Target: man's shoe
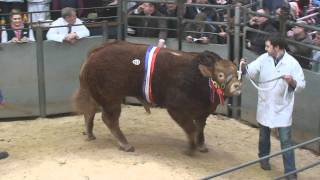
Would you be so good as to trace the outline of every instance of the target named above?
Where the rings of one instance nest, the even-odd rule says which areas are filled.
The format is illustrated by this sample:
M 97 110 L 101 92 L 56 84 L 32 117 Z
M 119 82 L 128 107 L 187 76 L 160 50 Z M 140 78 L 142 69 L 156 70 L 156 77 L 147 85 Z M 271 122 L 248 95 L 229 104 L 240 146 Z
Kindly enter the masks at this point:
M 1 151 L 0 154 L 0 159 L 4 159 L 8 157 L 10 155 L 5 151 Z
M 260 161 L 260 167 L 264 170 L 271 170 L 271 166 L 269 162 L 267 161 Z
M 297 175 L 296 174 L 292 174 L 286 177 L 288 178 L 285 179 L 290 180 L 297 180 Z

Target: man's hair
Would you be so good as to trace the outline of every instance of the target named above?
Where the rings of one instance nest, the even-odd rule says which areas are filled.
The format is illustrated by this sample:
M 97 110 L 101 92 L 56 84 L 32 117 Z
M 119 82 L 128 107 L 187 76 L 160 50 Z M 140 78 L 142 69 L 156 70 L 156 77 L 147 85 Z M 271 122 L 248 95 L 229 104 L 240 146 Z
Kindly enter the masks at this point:
M 11 19 L 13 15 L 21 15 L 22 17 L 21 10 L 19 9 L 15 9 L 15 8 L 11 10 L 10 13 L 10 17 Z
M 73 14 L 71 13 L 76 13 L 76 10 L 74 8 L 68 7 L 66 7 L 61 10 L 61 14 L 62 18 L 67 18 L 65 17 L 70 16 Z
M 277 35 L 273 36 L 269 36 L 266 40 L 266 41 L 270 41 L 271 45 L 273 46 L 277 46 L 281 49 L 285 49 L 286 47 L 286 40 L 285 42 L 284 38 L 278 37 L 281 35 Z

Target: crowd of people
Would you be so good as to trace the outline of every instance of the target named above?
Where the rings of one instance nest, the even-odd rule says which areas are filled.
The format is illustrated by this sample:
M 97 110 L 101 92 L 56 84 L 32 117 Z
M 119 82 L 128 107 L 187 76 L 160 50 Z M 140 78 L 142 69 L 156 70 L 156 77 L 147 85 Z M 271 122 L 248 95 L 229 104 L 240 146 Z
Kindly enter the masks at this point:
M 320 22 L 319 13 L 306 19 L 300 20 L 303 17 L 319 11 L 320 0 L 261 0 L 263 8 L 258 9 L 260 0 L 186 0 L 185 3 L 188 4 L 184 10 L 184 19 L 189 20 L 212 22 L 207 24 L 185 21 L 182 27 L 177 27 L 177 19 L 155 19 L 149 17 L 177 17 L 177 3 L 128 2 L 127 10 L 128 16 L 128 27 L 127 32 L 129 36 L 148 37 L 155 37 L 159 38 L 158 47 L 165 47 L 166 38 L 176 38 L 178 35 L 178 29 L 184 32 L 182 36 L 186 42 L 205 44 L 211 43 L 216 44 L 225 44 L 230 33 L 228 26 L 233 23 L 234 10 L 228 12 L 224 5 L 232 4 L 245 5 L 263 15 L 272 15 L 281 16 L 283 9 L 288 8 L 290 20 L 298 22 L 300 24 L 317 26 Z M 76 39 L 93 35 L 102 35 L 101 28 L 85 27 L 84 22 L 100 21 L 106 17 L 109 21 L 115 20 L 117 13 L 117 8 L 112 6 L 119 4 L 119 0 L 92 0 L 88 1 L 80 0 L 0 0 L 0 9 L 1 43 L 14 42 L 26 42 L 35 40 L 32 24 L 40 22 L 50 22 L 50 27 L 57 26 L 66 26 L 64 27 L 50 28 L 44 37 L 45 39 L 60 42 L 74 43 Z M 298 59 L 303 68 L 311 69 L 312 65 L 318 62 L 320 53 L 305 46 L 297 44 L 290 44 L 287 49 Z M 288 27 L 287 36 L 294 40 L 308 44 L 318 45 L 317 32 L 312 32 L 302 26 Z M 269 33 L 279 33 L 279 21 L 262 16 L 252 16 L 246 24 L 250 27 Z M 248 32 L 245 39 L 247 48 L 259 55 L 265 52 L 264 42 L 266 35 L 255 32 Z M 209 7 L 205 5 L 220 5 L 220 7 Z M 131 16 L 146 16 L 146 18 L 135 18 Z M 194 6 L 190 6 L 190 4 L 198 4 Z

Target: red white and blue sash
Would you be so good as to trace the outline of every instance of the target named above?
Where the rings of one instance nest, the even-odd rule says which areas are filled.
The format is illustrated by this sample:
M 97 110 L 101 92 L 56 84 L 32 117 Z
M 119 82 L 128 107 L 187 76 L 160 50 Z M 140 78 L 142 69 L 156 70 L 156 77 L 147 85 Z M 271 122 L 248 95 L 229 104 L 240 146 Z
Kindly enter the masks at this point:
M 156 61 L 156 57 L 160 49 L 160 48 L 152 46 L 149 46 L 146 53 L 145 58 L 145 71 L 143 85 L 143 94 L 146 101 L 150 103 L 154 103 L 154 100 L 152 94 L 152 89 L 151 84 L 152 77 L 154 70 L 154 66 Z

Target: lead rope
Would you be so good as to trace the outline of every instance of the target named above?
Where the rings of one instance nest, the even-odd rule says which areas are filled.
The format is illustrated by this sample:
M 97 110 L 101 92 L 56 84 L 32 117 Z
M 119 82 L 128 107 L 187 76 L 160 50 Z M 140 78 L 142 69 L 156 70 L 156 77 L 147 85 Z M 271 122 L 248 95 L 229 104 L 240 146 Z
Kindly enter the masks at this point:
M 281 79 L 285 76 L 283 75 L 282 75 L 278 77 L 265 81 L 255 82 L 251 77 L 248 71 L 247 70 L 247 65 L 246 67 L 246 71 L 248 74 L 248 76 L 247 76 L 250 81 L 255 88 L 261 91 L 268 91 L 274 89 L 278 83 L 280 79 Z M 268 88 L 260 88 L 257 84 L 257 83 L 262 84 L 274 81 L 277 80 L 274 84 L 274 85 Z M 238 80 L 241 80 L 242 72 L 242 65 L 246 62 L 242 61 L 241 61 L 239 65 L 239 68 L 237 72 L 238 76 Z M 288 83 L 285 83 L 286 87 L 286 89 L 283 96 L 283 101 L 285 101 L 287 96 L 288 96 Z M 259 97 L 264 101 L 266 101 L 266 99 L 260 96 Z M 282 106 L 284 107 L 279 110 L 276 112 L 280 112 L 286 106 Z M 291 102 L 287 103 L 290 104 L 290 103 Z

